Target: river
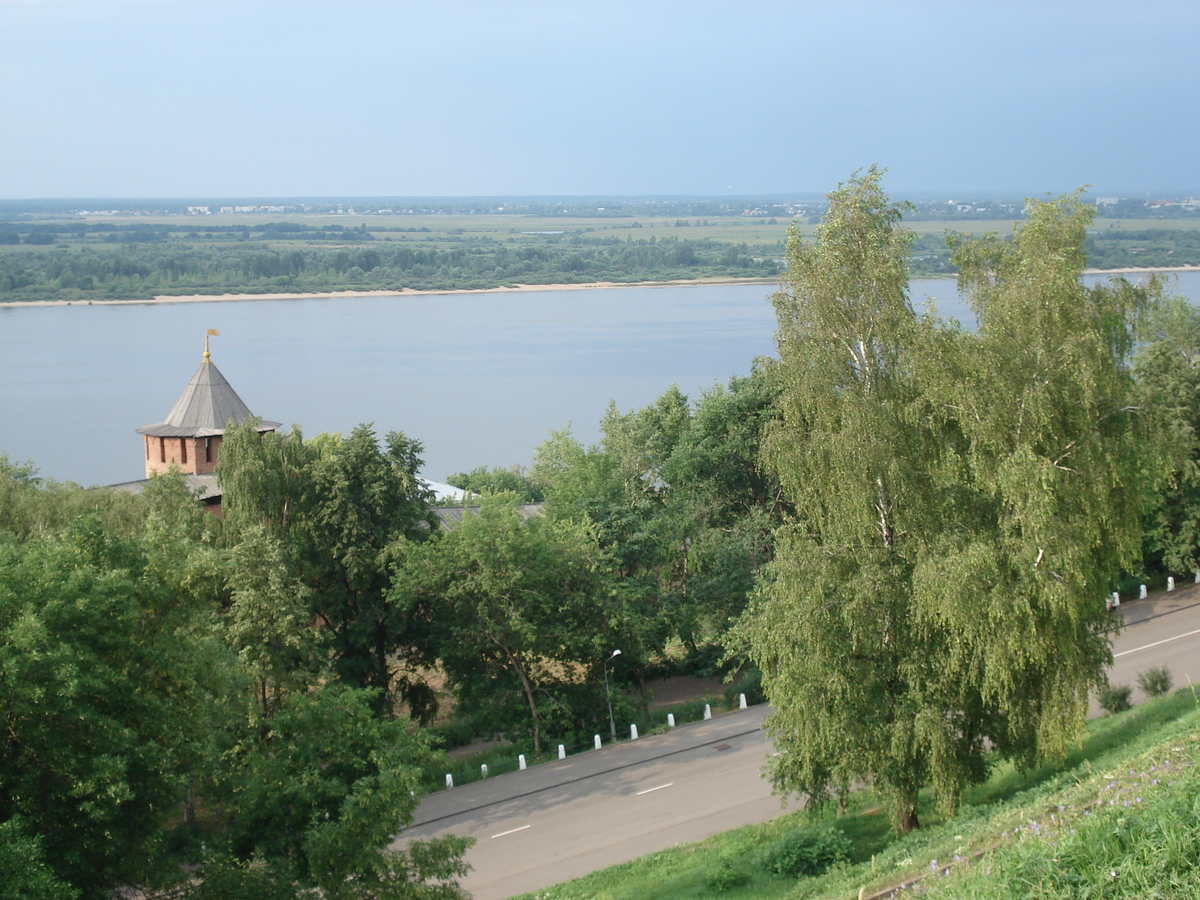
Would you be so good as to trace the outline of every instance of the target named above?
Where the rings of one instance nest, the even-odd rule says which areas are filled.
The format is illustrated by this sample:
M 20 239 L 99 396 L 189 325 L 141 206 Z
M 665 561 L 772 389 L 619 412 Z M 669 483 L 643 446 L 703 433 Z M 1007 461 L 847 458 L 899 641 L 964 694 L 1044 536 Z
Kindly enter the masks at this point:
M 0 451 L 16 462 L 32 461 L 44 477 L 93 485 L 143 478 L 142 440 L 134 428 L 162 421 L 201 360 L 205 331 L 221 331 L 211 342 L 212 360 L 255 414 L 302 427 L 306 435 L 348 431 L 361 422 L 372 422 L 379 433 L 400 430 L 425 444 L 423 475 L 435 481 L 476 466 L 526 464 L 550 431 L 568 427 L 585 444 L 599 440 L 598 423 L 611 399 L 623 411 L 648 404 L 673 383 L 692 398 L 733 375 L 748 373 L 755 356 L 774 354 L 774 319 L 769 285 L 707 285 L 506 293 L 484 293 L 140 305 L 0 308 Z M 942 314 L 970 320 L 950 280 L 914 280 L 914 303 L 932 295 Z M 1200 303 L 1200 272 L 1180 275 L 1177 290 Z

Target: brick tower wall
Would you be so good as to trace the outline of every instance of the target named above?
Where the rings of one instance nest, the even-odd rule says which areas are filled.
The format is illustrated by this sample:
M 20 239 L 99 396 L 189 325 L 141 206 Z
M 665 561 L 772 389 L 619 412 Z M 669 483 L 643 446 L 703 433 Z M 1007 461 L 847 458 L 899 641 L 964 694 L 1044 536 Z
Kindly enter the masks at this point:
M 218 455 L 218 449 L 222 440 L 221 436 L 193 438 L 160 437 L 145 435 L 144 440 L 146 475 L 147 479 L 155 474 L 165 474 L 172 466 L 186 474 L 210 474 L 214 471 Z

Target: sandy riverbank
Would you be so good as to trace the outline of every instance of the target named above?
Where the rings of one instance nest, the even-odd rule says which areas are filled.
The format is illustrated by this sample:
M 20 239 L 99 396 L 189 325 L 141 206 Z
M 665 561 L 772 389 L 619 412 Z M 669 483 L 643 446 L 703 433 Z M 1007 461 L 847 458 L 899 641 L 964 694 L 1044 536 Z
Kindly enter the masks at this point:
M 517 293 L 555 291 L 570 291 L 613 288 L 634 288 L 728 284 L 754 284 L 775 285 L 774 281 L 734 280 L 682 280 L 667 282 L 646 282 L 626 283 L 600 282 L 565 284 L 529 285 L 475 289 L 416 290 L 411 289 L 387 290 L 311 292 L 286 292 L 253 294 L 185 295 L 163 295 L 147 299 L 0 302 L 0 307 L 47 307 L 101 305 L 134 305 L 211 302 L 388 297 L 496 293 Z
M 1170 267 L 1135 267 L 1111 269 L 1085 269 L 1083 274 L 1109 274 L 1114 275 L 1152 273 L 1183 273 L 1200 271 L 1200 265 L 1183 265 Z
M 162 295 L 147 299 L 0 302 L 0 308 L 105 305 L 132 305 L 269 300 L 324 299 L 496 293 L 516 293 L 554 291 L 574 291 L 595 289 L 709 285 L 722 284 L 752 284 L 775 285 L 774 281 L 736 280 L 680 280 L 667 282 L 641 282 L 629 283 L 599 282 L 564 284 L 528 285 L 474 289 L 417 290 L 410 289 L 353 291 L 260 293 L 256 294 Z M 1200 264 L 1172 267 L 1137 267 L 1114 269 L 1087 269 L 1084 274 L 1107 274 L 1118 275 L 1152 273 L 1180 273 L 1200 271 Z

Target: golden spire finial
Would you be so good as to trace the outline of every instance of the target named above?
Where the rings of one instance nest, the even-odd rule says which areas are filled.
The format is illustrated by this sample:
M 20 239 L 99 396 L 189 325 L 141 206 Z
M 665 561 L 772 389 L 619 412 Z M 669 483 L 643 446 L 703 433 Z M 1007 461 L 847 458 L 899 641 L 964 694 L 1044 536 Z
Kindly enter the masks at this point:
M 208 329 L 205 338 L 205 346 L 203 356 L 204 361 L 209 361 L 210 357 L 209 344 L 209 336 L 219 336 L 219 331 L 215 329 Z

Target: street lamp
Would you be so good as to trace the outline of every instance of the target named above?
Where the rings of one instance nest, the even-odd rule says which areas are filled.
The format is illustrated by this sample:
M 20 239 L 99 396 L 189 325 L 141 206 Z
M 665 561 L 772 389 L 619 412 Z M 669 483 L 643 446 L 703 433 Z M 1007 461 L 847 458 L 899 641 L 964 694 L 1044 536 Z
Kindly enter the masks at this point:
M 615 649 L 610 656 L 603 663 L 603 668 L 609 719 L 610 723 L 610 731 L 613 742 L 616 742 L 616 732 L 611 703 L 611 698 L 607 673 L 607 664 L 621 654 L 621 649 Z

